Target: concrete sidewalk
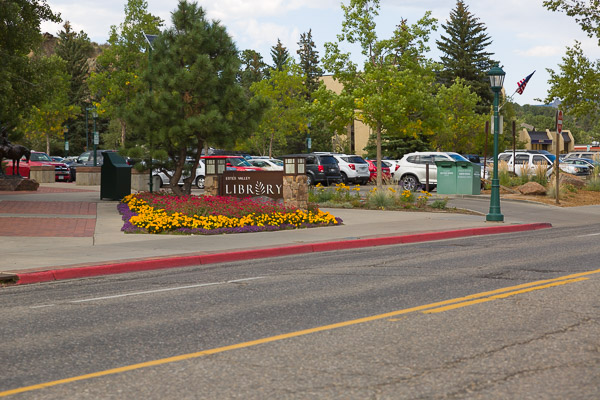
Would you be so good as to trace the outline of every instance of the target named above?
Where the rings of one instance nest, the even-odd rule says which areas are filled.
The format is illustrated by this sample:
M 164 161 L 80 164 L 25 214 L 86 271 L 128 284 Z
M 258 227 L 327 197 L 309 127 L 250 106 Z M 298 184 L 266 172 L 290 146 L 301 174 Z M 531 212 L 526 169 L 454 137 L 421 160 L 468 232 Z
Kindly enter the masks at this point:
M 37 192 L 0 192 L 0 249 L 1 255 L 0 282 L 20 284 L 107 274 L 230 261 L 321 251 L 382 245 L 547 228 L 552 226 L 546 223 L 526 223 L 508 218 L 504 223 L 487 223 L 483 215 L 343 209 L 326 209 L 345 223 L 341 226 L 272 232 L 202 236 L 126 234 L 120 231 L 123 222 L 115 201 L 101 201 L 99 197 L 100 187 L 88 187 L 76 186 L 72 183 L 42 184 Z

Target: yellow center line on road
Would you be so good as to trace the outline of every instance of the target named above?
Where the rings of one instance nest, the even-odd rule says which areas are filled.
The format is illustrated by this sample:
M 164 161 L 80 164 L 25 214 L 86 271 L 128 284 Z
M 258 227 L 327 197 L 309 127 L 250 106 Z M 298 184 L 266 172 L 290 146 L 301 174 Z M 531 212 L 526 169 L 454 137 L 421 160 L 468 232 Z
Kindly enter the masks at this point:
M 555 282 L 550 284 L 543 285 L 515 291 L 498 295 L 492 296 L 485 298 L 475 300 L 463 302 L 442 307 L 435 308 L 426 310 L 421 312 L 428 314 L 437 313 L 452 310 L 459 308 L 481 303 L 505 298 L 516 295 L 557 286 L 581 281 L 589 279 L 589 278 L 582 277 L 582 278 L 573 279 Z
M 405 314 L 427 310 L 434 312 L 446 311 L 446 306 L 457 308 L 489 301 L 532 291 L 585 280 L 584 276 L 600 273 L 600 269 L 592 271 L 584 272 L 546 280 L 537 281 L 475 294 L 395 311 L 308 329 L 235 344 L 182 355 L 165 358 L 77 376 L 43 383 L 0 392 L 0 397 L 12 395 L 90 379 L 105 376 L 192 359 L 201 357 L 250 347 L 311 334 L 394 317 Z

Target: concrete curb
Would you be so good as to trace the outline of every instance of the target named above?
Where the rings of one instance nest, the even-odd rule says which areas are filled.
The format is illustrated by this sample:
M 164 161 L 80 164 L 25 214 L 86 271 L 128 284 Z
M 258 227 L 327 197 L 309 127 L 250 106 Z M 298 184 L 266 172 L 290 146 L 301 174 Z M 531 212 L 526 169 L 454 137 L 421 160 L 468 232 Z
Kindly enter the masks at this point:
M 533 223 L 527 224 L 505 225 L 444 231 L 386 237 L 335 241 L 277 247 L 271 248 L 186 256 L 176 256 L 129 261 L 122 261 L 113 263 L 69 268 L 58 268 L 41 271 L 17 273 L 3 278 L 19 285 L 98 276 L 105 275 L 144 271 L 228 262 L 328 251 L 389 245 L 422 242 L 458 238 L 463 237 L 528 231 L 551 228 L 551 223 Z

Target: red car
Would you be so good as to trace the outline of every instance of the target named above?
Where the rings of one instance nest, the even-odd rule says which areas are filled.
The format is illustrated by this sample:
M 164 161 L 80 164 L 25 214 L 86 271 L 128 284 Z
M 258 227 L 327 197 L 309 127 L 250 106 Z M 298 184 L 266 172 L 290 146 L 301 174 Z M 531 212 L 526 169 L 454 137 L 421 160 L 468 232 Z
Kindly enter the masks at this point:
M 70 168 L 65 163 L 53 161 L 47 154 L 43 152 L 31 151 L 31 154 L 29 162 L 23 157 L 19 162 L 19 169 L 18 173 L 23 177 L 29 179 L 30 177 L 30 166 L 45 166 L 50 165 L 55 167 L 55 181 L 60 182 L 71 182 L 71 177 Z M 6 175 L 13 175 L 13 160 L 2 163 L 6 166 L 4 170 Z M 15 174 L 16 172 L 16 165 L 15 167 Z
M 365 159 L 369 163 L 370 181 L 375 181 L 377 178 L 377 167 L 376 160 Z M 384 164 L 383 160 L 382 163 L 382 177 L 384 181 L 387 180 L 391 180 L 391 177 L 390 168 Z
M 231 171 L 262 171 L 262 169 L 254 166 L 249 163 L 244 157 L 240 156 L 216 155 L 211 156 L 207 156 L 201 157 L 204 161 L 206 158 L 215 159 L 217 158 L 222 159 L 226 159 L 226 170 Z

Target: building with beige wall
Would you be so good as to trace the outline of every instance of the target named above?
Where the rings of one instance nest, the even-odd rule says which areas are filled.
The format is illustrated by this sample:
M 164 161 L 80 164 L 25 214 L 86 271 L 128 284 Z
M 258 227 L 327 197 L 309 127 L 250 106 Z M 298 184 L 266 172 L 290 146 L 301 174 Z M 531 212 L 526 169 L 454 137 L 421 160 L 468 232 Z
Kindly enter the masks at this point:
M 344 150 L 339 148 L 348 141 L 350 152 L 351 154 L 355 154 L 363 156 L 366 155 L 366 148 L 371 132 L 370 128 L 362 122 L 355 119 L 347 128 L 347 132 L 345 136 L 339 137 L 333 139 L 332 148 L 333 151 L 342 151 Z M 325 75 L 320 78 L 328 89 L 339 95 L 342 92 L 343 86 L 340 82 L 336 81 L 331 75 Z
M 545 131 L 537 131 L 533 129 L 530 131 L 524 128 L 519 132 L 519 141 L 525 143 L 525 149 L 530 150 L 546 150 L 556 155 L 556 148 L 555 144 L 556 142 L 557 132 L 546 129 Z M 559 145 L 559 153 L 563 154 L 571 152 L 574 150 L 574 138 L 569 130 L 563 130 L 559 136 L 558 147 Z

